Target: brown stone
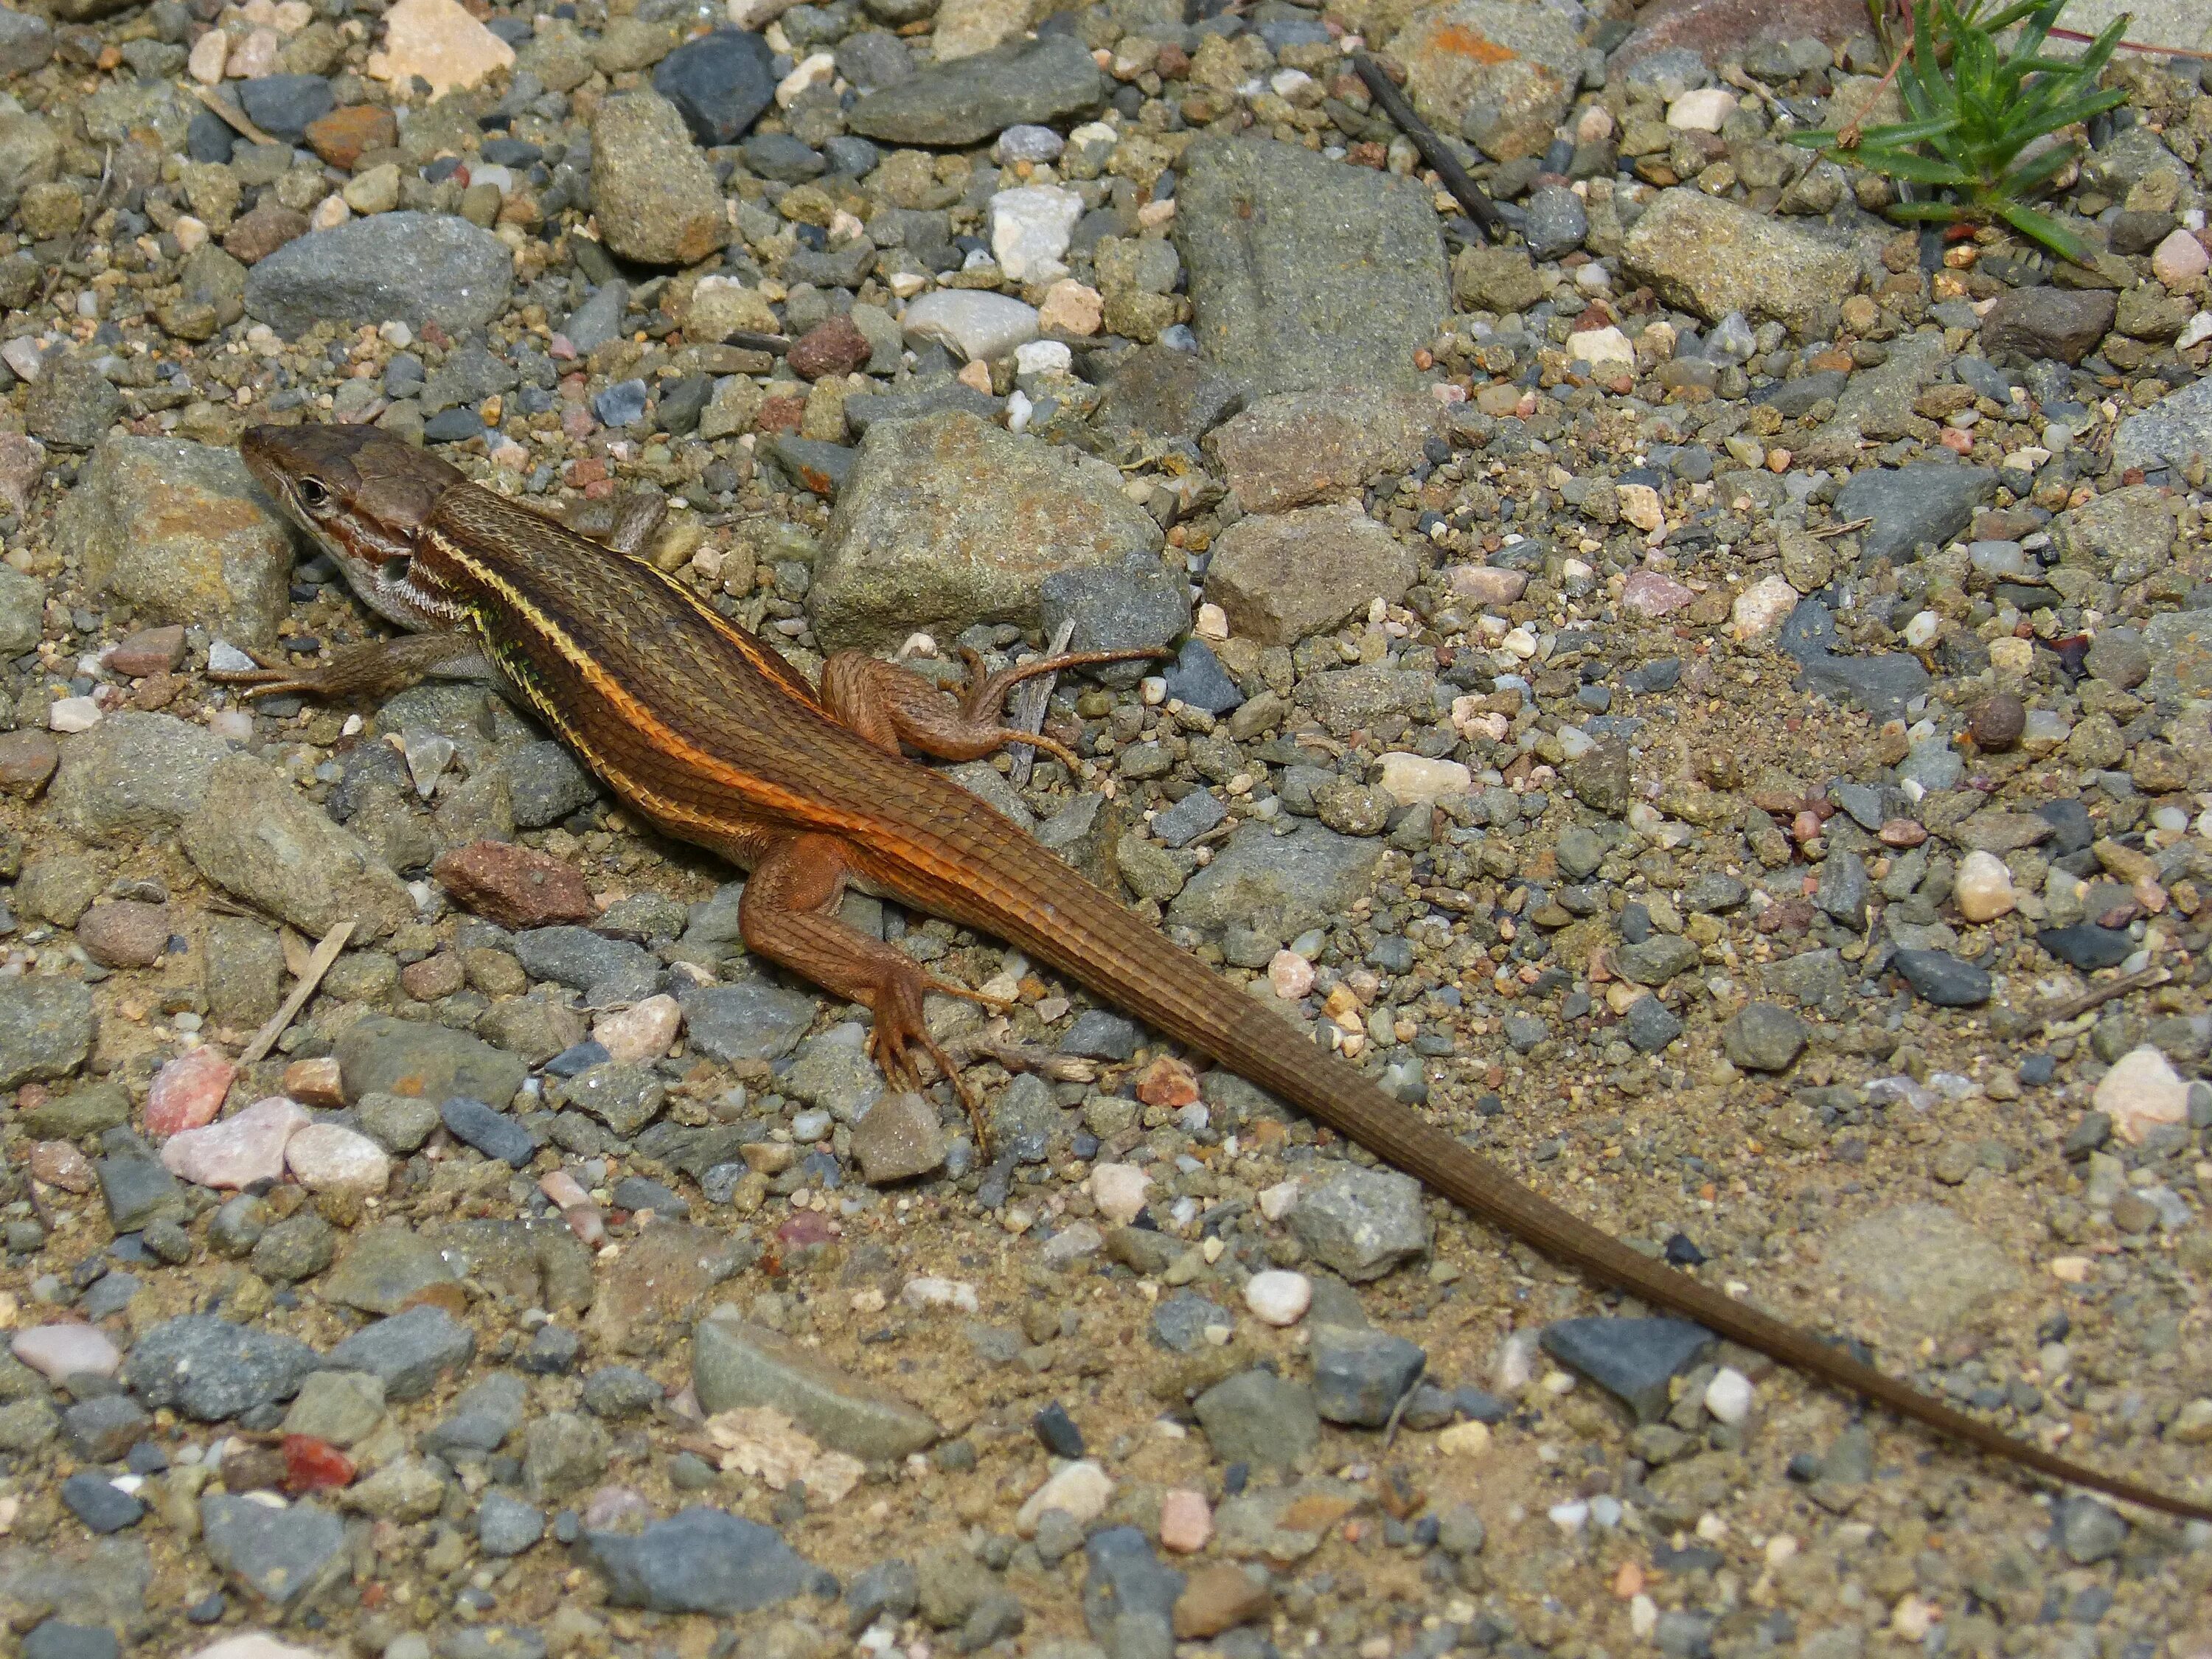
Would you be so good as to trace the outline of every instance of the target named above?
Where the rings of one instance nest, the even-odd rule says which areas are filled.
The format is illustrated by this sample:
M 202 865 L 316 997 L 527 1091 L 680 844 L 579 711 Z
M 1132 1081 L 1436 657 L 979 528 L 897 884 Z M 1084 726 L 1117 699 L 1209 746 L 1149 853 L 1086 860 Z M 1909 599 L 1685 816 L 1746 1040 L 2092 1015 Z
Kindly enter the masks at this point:
M 1266 645 L 1291 644 L 1365 611 L 1376 596 L 1393 604 L 1404 596 L 1418 571 L 1413 556 L 1385 527 L 1365 516 L 1355 504 L 1345 503 L 1301 508 L 1281 515 L 1246 517 L 1218 538 L 1206 581 L 1206 597 L 1223 608 L 1233 632 Z
M 1979 747 L 1994 751 L 2008 750 L 2021 741 L 2025 727 L 2025 707 L 2020 697 L 2009 693 L 1998 693 L 1977 706 L 1969 720 L 1969 733 Z
M 397 120 L 391 111 L 371 105 L 354 105 L 337 108 L 307 125 L 303 134 L 307 146 L 326 163 L 351 171 L 365 151 L 391 148 L 397 143 Z
M 326 1056 L 292 1061 L 283 1073 L 283 1094 L 303 1105 L 335 1109 L 345 1105 L 341 1067 L 336 1058 Z
M 810 381 L 826 374 L 844 375 L 860 368 L 872 356 L 872 347 L 858 326 L 847 316 L 832 316 L 808 331 L 790 346 L 786 360 L 793 373 Z
M 1616 73 L 1660 51 L 1682 47 L 1700 52 L 1712 65 L 1741 58 L 1748 46 L 1812 36 L 1836 48 L 1867 30 L 1868 15 L 1863 0 L 1654 0 L 1638 15 L 1638 27 L 1616 50 L 1610 64 Z
M 505 927 L 516 928 L 588 921 L 599 913 L 581 874 L 572 866 L 549 854 L 510 843 L 483 840 L 447 852 L 431 866 L 431 872 L 457 902 Z
M 98 1178 L 90 1162 L 76 1146 L 68 1140 L 47 1140 L 35 1143 L 31 1149 L 30 1162 L 31 1173 L 38 1182 L 75 1194 L 92 1192 Z
M 27 729 L 0 733 L 0 790 L 23 796 L 35 796 L 52 776 L 58 763 L 59 750 L 52 737 L 44 730 Z
M 402 968 L 398 976 L 402 989 L 416 1000 L 434 1001 L 459 992 L 465 981 L 465 971 L 459 957 L 449 951 L 441 951 Z
M 1351 499 L 1373 473 L 1406 471 L 1421 459 L 1424 441 L 1435 427 L 1437 404 L 1423 393 L 1348 386 L 1284 394 L 1262 400 L 1216 428 L 1204 441 L 1247 513 L 1269 514 L 1322 501 Z
M 95 903 L 80 921 L 76 930 L 78 942 L 93 960 L 109 968 L 149 967 L 163 955 L 173 929 L 167 906 L 134 900 Z
M 1243 1568 L 1229 1563 L 1216 1563 L 1194 1569 L 1174 1606 L 1172 1615 L 1174 1634 L 1180 1640 L 1206 1640 L 1238 1625 L 1266 1618 L 1272 1607 L 1272 1595 L 1264 1583 L 1255 1582 Z
M 237 221 L 222 240 L 224 250 L 246 265 L 253 264 L 306 233 L 309 223 L 304 216 L 274 201 L 265 201 Z
M 108 653 L 107 666 L 118 676 L 133 678 L 167 673 L 180 663 L 185 650 L 185 631 L 180 624 L 173 624 L 136 632 L 119 643 Z
M 2053 357 L 2074 365 L 2095 348 L 2115 321 L 2118 301 L 2109 291 L 2068 291 L 2045 286 L 2007 291 L 1996 298 L 1982 319 L 1980 335 L 1984 352 L 1993 356 L 2011 350 L 2032 357 Z

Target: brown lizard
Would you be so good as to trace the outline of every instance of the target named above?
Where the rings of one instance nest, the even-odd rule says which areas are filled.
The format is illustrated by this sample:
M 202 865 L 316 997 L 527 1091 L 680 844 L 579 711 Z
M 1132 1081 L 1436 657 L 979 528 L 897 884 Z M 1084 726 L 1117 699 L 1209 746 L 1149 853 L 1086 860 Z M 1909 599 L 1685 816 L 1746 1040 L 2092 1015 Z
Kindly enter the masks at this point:
M 565 741 L 627 806 L 669 835 L 705 847 L 748 868 L 739 919 L 748 949 L 872 1012 L 872 1053 L 894 1082 L 919 1087 L 918 1050 L 958 1088 L 960 1080 L 922 1018 L 926 993 L 984 998 L 928 975 L 902 952 L 843 923 L 837 907 L 848 884 L 1000 938 L 1307 1112 L 1478 1216 L 1596 1279 L 2015 1464 L 2178 1516 L 2212 1519 L 2212 1507 L 2094 1470 L 1972 1417 L 1784 1322 L 1640 1254 L 1518 1182 L 1289 1027 L 951 780 L 902 753 L 970 760 L 1012 742 L 1035 743 L 1081 775 L 1081 762 L 1056 742 L 1006 727 L 1000 701 L 1020 679 L 1127 653 L 1040 658 L 972 680 L 957 700 L 908 669 L 853 651 L 830 656 L 817 688 L 776 652 L 649 562 L 598 543 L 469 480 L 457 469 L 371 428 L 307 425 L 252 428 L 240 447 L 255 476 L 332 555 L 364 603 L 410 634 L 340 651 L 326 666 L 230 676 L 259 692 L 382 696 L 428 675 L 488 675 Z M 634 546 L 652 520 L 633 517 L 625 540 Z

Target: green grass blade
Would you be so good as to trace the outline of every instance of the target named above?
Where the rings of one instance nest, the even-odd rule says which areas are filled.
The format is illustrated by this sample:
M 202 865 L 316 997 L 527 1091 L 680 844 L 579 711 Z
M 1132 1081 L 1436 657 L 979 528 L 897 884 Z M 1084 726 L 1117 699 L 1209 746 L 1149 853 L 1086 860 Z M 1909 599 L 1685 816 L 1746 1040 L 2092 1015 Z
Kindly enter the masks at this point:
M 2049 215 L 2016 203 L 2000 204 L 1996 210 L 1999 216 L 2015 229 L 2076 264 L 2088 265 L 2094 257 L 2087 245 Z

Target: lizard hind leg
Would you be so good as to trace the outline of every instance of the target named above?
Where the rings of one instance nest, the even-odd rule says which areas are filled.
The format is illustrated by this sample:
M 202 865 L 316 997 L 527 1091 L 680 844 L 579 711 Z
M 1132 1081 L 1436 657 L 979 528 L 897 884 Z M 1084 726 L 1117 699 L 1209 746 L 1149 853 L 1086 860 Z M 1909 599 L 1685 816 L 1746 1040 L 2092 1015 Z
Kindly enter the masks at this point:
M 1054 738 L 1012 728 L 1004 721 L 1002 702 L 1007 691 L 1024 680 L 1071 667 L 1161 654 L 1152 650 L 1086 652 L 1030 659 L 995 673 L 985 673 L 978 653 L 963 648 L 969 679 L 957 697 L 910 668 L 856 651 L 838 652 L 823 665 L 821 693 L 834 718 L 878 746 L 896 754 L 902 743 L 936 760 L 974 760 L 1012 744 L 1028 744 L 1054 757 L 1074 775 L 1081 775 L 1080 758 Z
M 748 948 L 848 1000 L 866 1005 L 874 1017 L 868 1049 L 888 1079 L 899 1087 L 921 1091 L 917 1053 L 927 1055 L 953 1089 L 975 1127 L 979 1151 L 988 1151 L 981 1103 L 927 1028 L 923 998 L 933 990 L 990 1004 L 994 1000 L 931 975 L 895 947 L 853 928 L 836 914 L 848 877 L 847 849 L 839 837 L 804 833 L 774 844 L 756 860 L 740 902 L 740 932 Z

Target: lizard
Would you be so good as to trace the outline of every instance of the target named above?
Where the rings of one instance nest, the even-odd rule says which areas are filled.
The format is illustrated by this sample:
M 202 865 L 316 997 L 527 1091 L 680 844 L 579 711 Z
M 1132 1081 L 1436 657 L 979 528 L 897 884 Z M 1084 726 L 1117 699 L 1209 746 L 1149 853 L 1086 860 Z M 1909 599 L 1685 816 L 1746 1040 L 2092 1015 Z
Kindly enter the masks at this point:
M 341 647 L 322 666 L 270 666 L 218 675 L 252 696 L 383 696 L 428 676 L 486 677 L 568 744 L 621 802 L 659 831 L 720 854 L 748 870 L 738 915 L 746 948 L 872 1013 L 871 1054 L 893 1084 L 919 1089 L 925 1055 L 974 1111 L 975 1103 L 923 1018 L 928 993 L 990 1000 L 929 974 L 901 950 L 841 921 L 837 908 L 848 884 L 1000 939 L 1293 1105 L 1479 1218 L 1603 1283 L 2014 1465 L 2178 1516 L 2212 1520 L 2212 1506 L 2085 1466 L 1970 1415 L 1792 1324 L 1644 1255 L 1523 1184 L 1297 1030 L 942 772 L 907 757 L 973 760 L 1012 743 L 1033 744 L 1083 776 L 1082 761 L 1053 738 L 1009 728 L 1000 705 L 1011 685 L 1043 673 L 1146 653 L 1097 652 L 1030 658 L 991 674 L 972 653 L 957 697 L 910 668 L 853 650 L 828 656 L 817 686 L 772 647 L 637 552 L 654 515 L 622 513 L 609 545 L 470 479 L 459 469 L 373 427 L 307 423 L 250 428 L 239 446 L 252 474 L 331 556 L 368 608 L 404 630 L 397 638 Z

